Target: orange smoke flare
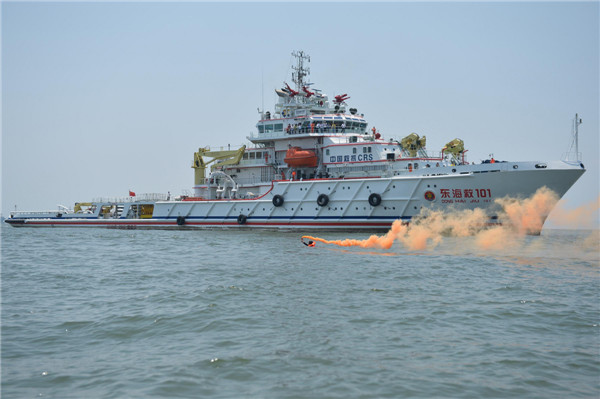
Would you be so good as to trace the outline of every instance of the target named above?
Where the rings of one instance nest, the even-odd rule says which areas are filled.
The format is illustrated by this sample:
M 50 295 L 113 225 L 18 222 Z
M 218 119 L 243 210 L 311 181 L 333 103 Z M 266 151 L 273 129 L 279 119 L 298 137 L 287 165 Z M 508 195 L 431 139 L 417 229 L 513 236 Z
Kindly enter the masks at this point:
M 383 236 L 372 235 L 368 239 L 362 240 L 353 239 L 335 240 L 326 240 L 321 238 L 309 236 L 301 236 L 304 238 L 326 244 L 333 244 L 344 247 L 358 246 L 364 248 L 374 248 L 389 249 L 393 243 L 396 235 L 400 234 L 403 229 L 406 229 L 406 226 L 402 224 L 401 220 L 397 220 L 392 223 L 391 230 Z

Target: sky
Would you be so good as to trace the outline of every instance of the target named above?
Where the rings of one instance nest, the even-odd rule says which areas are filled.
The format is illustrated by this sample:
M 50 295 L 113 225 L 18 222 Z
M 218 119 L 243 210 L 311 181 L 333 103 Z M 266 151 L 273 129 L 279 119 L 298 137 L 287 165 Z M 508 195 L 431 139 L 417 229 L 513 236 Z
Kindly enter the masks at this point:
M 492 154 L 498 160 L 559 160 L 570 147 L 574 113 L 581 116 L 579 146 L 587 171 L 565 196 L 567 207 L 577 207 L 596 200 L 599 194 L 599 88 L 599 2 L 412 3 L 408 2 L 362 3 L 279 3 L 133 2 L 67 3 L 1 2 L 2 134 L 2 214 L 6 217 L 11 210 L 43 210 L 94 198 L 126 196 L 129 192 L 180 194 L 193 186 L 192 158 L 197 148 L 249 144 L 246 138 L 255 128 L 259 108 L 272 111 L 277 98 L 273 90 L 291 82 L 292 51 L 301 50 L 310 55 L 311 82 L 329 96 L 349 93 L 348 106 L 357 108 L 386 137 L 399 139 L 413 132 L 427 136 L 427 150 L 437 152 L 454 137 L 464 139 L 468 160 L 478 162 Z

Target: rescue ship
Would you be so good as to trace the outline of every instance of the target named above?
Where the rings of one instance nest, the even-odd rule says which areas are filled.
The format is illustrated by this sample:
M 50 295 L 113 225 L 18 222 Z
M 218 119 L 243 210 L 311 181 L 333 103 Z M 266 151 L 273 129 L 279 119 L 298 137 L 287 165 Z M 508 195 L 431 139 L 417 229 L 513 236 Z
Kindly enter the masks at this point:
M 215 150 L 200 148 L 193 157 L 194 181 L 193 194 L 172 198 L 166 195 L 129 196 L 123 199 L 107 199 L 75 204 L 73 209 L 63 207 L 55 211 L 37 212 L 14 211 L 6 221 L 14 227 L 77 227 L 140 228 L 239 228 L 385 230 L 397 219 L 408 222 L 425 208 L 439 210 L 484 209 L 491 223 L 496 223 L 499 210 L 495 200 L 503 197 L 528 198 L 544 185 L 562 197 L 585 171 L 577 148 L 574 156 L 558 161 L 533 161 L 515 162 L 487 159 L 477 164 L 468 162 L 464 142 L 454 138 L 437 153 L 426 151 L 426 137 L 412 133 L 398 140 L 384 139 L 376 127 L 371 127 L 362 113 L 347 104 L 348 94 L 335 95 L 332 99 L 309 83 L 309 56 L 301 51 L 291 53 L 295 59 L 292 74 L 292 86 L 285 82 L 282 88 L 275 90 L 278 100 L 272 112 L 261 110 L 256 130 L 246 138 L 251 144 L 237 149 Z M 581 121 L 576 118 L 575 131 Z

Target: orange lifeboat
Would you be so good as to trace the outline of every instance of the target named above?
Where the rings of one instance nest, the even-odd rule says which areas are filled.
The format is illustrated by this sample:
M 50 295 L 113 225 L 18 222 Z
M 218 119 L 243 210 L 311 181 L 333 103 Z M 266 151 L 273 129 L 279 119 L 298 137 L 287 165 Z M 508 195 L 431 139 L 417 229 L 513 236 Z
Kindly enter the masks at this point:
M 317 157 L 314 151 L 310 150 L 303 149 L 299 147 L 292 147 L 287 150 L 286 155 L 284 162 L 288 164 L 291 167 L 317 167 Z

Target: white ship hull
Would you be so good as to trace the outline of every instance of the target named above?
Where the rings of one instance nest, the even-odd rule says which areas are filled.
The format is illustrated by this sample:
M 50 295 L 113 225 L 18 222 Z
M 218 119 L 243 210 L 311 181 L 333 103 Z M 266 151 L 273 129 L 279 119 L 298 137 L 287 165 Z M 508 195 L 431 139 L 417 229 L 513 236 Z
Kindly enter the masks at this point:
M 489 215 L 489 223 L 498 223 L 497 215 L 500 209 L 495 200 L 506 197 L 529 198 L 541 187 L 548 187 L 561 198 L 585 170 L 578 164 L 559 162 L 541 164 L 533 162 L 506 162 L 494 164 L 466 165 L 438 168 L 386 178 L 332 179 L 318 179 L 299 181 L 275 181 L 271 190 L 260 198 L 251 200 L 233 199 L 190 201 L 160 201 L 155 203 L 152 217 L 147 219 L 134 218 L 66 217 L 28 217 L 18 214 L 7 221 L 16 227 L 87 227 L 167 229 L 214 228 L 235 228 L 385 230 L 397 219 L 408 222 L 425 208 L 448 211 L 481 208 Z M 373 194 L 378 195 L 381 200 L 379 204 L 374 205 L 368 201 Z M 324 194 L 328 200 L 325 205 L 319 205 L 317 199 Z M 283 203 L 277 207 L 273 201 L 276 196 L 283 198 Z

